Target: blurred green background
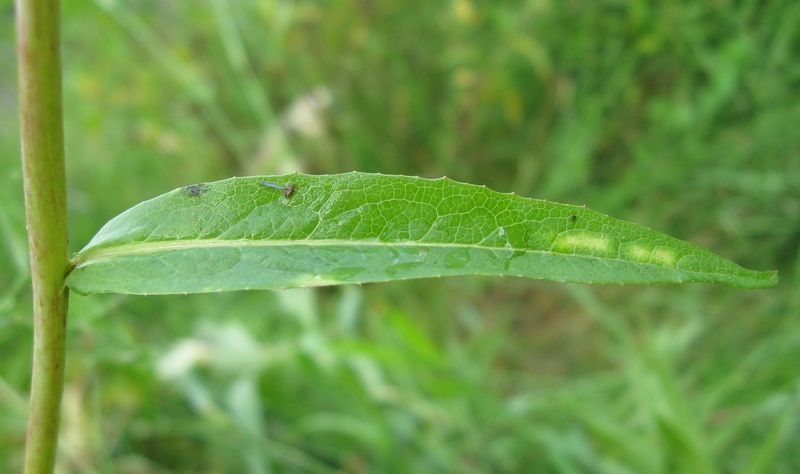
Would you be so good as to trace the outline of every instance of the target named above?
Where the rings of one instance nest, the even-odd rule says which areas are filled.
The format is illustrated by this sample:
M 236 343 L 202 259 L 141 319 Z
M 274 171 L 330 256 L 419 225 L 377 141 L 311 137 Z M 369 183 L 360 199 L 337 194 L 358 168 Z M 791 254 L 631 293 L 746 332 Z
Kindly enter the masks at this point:
M 505 192 L 581 205 L 691 241 L 756 270 L 778 269 L 783 282 L 773 290 L 748 291 L 715 285 L 597 287 L 497 278 L 460 278 L 277 292 L 246 292 L 168 297 L 75 296 L 71 299 L 67 367 L 58 473 L 214 473 L 551 472 L 555 473 L 800 472 L 800 255 L 800 2 L 793 0 L 629 1 L 316 1 L 256 0 L 225 1 L 69 0 L 63 3 L 64 88 L 71 250 L 77 252 L 108 219 L 143 200 L 187 184 L 244 175 L 292 172 L 333 173 L 355 170 L 439 177 L 443 175 Z M 0 472 L 18 472 L 22 465 L 31 357 L 31 309 L 16 110 L 13 3 L 0 0 L 0 434 Z

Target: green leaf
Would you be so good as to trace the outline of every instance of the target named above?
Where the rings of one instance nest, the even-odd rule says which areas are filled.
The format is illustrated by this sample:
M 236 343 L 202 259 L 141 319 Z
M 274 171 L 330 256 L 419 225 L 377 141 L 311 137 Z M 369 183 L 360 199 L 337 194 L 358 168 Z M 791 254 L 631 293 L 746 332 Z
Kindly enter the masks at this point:
M 300 287 L 457 275 L 503 275 L 597 284 L 639 284 L 693 282 L 718 282 L 745 288 L 765 288 L 777 285 L 777 273 L 751 271 L 689 243 L 579 207 L 497 193 L 480 186 L 459 183 L 445 178 L 434 180 L 353 172 L 339 175 L 317 176 L 297 174 L 274 177 L 236 178 L 184 187 L 137 205 L 109 222 L 76 257 L 66 285 L 77 293 L 113 292 L 135 294 L 167 294 Z M 294 186 L 293 194 L 258 184 L 260 180 Z

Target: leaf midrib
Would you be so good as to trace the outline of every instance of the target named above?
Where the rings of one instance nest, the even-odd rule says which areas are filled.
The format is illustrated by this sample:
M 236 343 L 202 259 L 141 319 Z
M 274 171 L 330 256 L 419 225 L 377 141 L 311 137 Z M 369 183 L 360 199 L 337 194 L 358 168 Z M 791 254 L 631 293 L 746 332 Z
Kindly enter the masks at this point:
M 242 239 L 232 240 L 210 239 L 203 240 L 185 239 L 165 241 L 156 243 L 140 242 L 124 244 L 106 248 L 99 248 L 88 251 L 73 262 L 77 265 L 86 261 L 124 256 L 146 255 L 163 251 L 200 248 L 249 247 L 285 247 L 289 246 L 352 247 L 378 246 L 383 247 L 426 247 L 449 248 L 467 248 L 483 250 L 525 252 L 558 253 L 554 252 L 530 249 L 489 246 L 478 244 L 405 241 L 382 242 L 376 239 L 348 240 L 326 239 L 302 239 L 258 240 Z
M 199 248 L 272 247 L 302 246 L 321 247 L 381 247 L 462 249 L 466 248 L 479 250 L 517 252 L 537 254 L 552 254 L 570 258 L 589 259 L 599 261 L 618 261 L 647 267 L 668 268 L 661 265 L 618 258 L 561 252 L 550 250 L 500 247 L 477 244 L 407 241 L 382 242 L 374 239 L 364 240 L 346 240 L 326 239 L 316 240 L 304 239 L 290 240 L 286 239 L 276 240 L 255 240 L 243 239 L 233 240 L 211 239 L 199 240 L 189 239 L 158 242 L 156 243 L 140 242 L 118 245 L 112 247 L 95 249 L 85 254 L 79 259 L 73 261 L 73 267 L 79 267 L 84 263 L 112 258 L 150 255 L 154 253 L 179 250 L 189 250 Z M 680 269 L 676 267 L 671 270 L 679 271 L 689 274 L 708 274 L 708 272 L 699 272 L 690 270 Z

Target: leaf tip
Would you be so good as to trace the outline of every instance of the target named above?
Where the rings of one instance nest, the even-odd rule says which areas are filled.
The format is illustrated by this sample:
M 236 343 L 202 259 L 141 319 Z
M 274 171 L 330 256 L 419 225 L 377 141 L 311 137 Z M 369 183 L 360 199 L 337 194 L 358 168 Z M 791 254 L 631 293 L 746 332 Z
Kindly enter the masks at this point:
M 780 279 L 778 275 L 778 271 L 776 270 L 771 270 L 773 271 L 763 272 L 765 273 L 769 275 L 769 276 L 765 282 L 765 283 L 769 285 L 764 288 L 771 288 L 777 286 L 779 283 Z
M 767 289 L 776 287 L 779 283 L 778 271 L 771 270 L 773 271 L 753 272 L 744 281 L 732 282 L 728 283 L 733 286 L 750 289 Z

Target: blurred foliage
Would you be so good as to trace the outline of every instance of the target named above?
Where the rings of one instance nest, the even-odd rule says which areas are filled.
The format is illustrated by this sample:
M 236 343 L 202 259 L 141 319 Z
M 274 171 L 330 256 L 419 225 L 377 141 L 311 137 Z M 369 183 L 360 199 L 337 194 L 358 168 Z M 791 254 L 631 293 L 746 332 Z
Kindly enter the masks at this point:
M 643 1 L 360 1 L 320 2 L 277 0 L 158 2 L 146 0 L 64 1 L 64 83 L 72 250 L 80 249 L 106 220 L 138 202 L 182 185 L 240 175 L 295 171 L 328 173 L 358 170 L 456 178 L 528 196 L 579 204 L 683 238 L 756 269 L 780 269 L 782 284 L 775 290 L 751 292 L 719 286 L 589 287 L 505 279 L 463 278 L 312 290 L 141 298 L 112 296 L 72 297 L 59 472 L 580 472 L 800 472 L 799 284 L 800 208 L 800 3 L 790 0 Z M 0 139 L 0 269 L 0 471 L 17 472 L 22 463 L 31 347 L 30 297 L 16 117 L 12 1 L 0 2 Z

